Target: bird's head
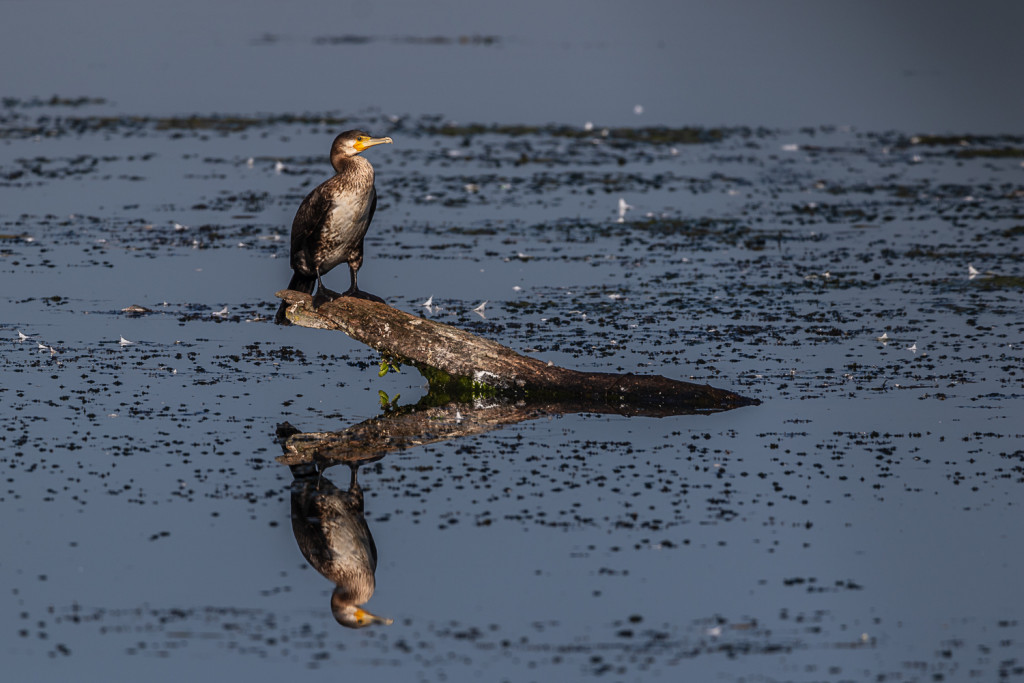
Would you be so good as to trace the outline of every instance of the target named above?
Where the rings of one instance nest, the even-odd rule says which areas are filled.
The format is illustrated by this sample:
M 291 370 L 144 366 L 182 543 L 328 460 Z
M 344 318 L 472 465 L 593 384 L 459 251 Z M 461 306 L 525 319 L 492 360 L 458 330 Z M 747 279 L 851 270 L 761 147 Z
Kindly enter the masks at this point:
M 332 599 L 332 612 L 337 622 L 342 625 L 351 628 L 363 628 L 372 624 L 392 625 L 393 619 L 380 617 L 372 614 L 358 606 L 350 604 L 338 604 Z
M 389 137 L 382 137 L 376 138 L 361 130 L 349 130 L 339 134 L 333 142 L 331 152 L 332 165 L 336 165 L 335 161 L 357 155 L 370 147 L 381 144 L 392 144 L 393 140 Z

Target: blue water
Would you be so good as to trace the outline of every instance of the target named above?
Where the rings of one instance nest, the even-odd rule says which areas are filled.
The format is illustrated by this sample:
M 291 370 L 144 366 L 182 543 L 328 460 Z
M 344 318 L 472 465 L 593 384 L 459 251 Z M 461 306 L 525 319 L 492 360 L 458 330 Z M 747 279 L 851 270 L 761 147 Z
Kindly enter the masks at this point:
M 1024 10 L 1012 3 L 976 2 L 968 12 L 957 2 L 919 4 L 746 2 L 695 3 L 525 2 L 488 7 L 457 1 L 423 4 L 401 1 L 366 4 L 312 1 L 287 6 L 230 0 L 212 5 L 192 1 L 177 4 L 5 0 L 0 38 L 6 57 L 0 71 L 6 97 L 99 97 L 118 113 L 380 112 L 397 116 L 432 114 L 463 122 L 740 125 L 779 127 L 851 125 L 872 129 L 913 129 L 918 132 L 1020 133 L 1024 95 L 1010 86 L 1024 57 L 1017 35 Z
M 5 2 L 0 66 L 5 100 L 0 148 L 0 471 L 1 653 L 10 680 L 273 679 L 314 671 L 409 680 L 986 680 L 1022 677 L 1019 511 L 1022 473 L 1021 95 L 1007 86 L 1020 59 L 1019 9 L 780 4 L 557 4 L 486 10 L 470 5 L 156 5 Z M 371 610 L 396 623 L 354 632 L 337 626 L 328 608 L 332 585 L 307 565 L 290 531 L 289 470 L 276 462 L 275 426 L 287 420 L 303 431 L 339 430 L 380 414 L 379 391 L 409 406 L 426 392 L 413 370 L 377 377 L 378 355 L 341 334 L 272 326 L 273 293 L 287 283 L 287 227 L 302 196 L 329 173 L 325 152 L 338 127 L 329 116 L 394 137 L 396 145 L 370 150 L 381 198 L 359 283 L 399 308 L 461 326 L 560 365 L 588 370 L 647 372 L 712 384 L 760 399 L 763 404 L 723 413 L 655 419 L 571 413 L 389 455 L 359 470 L 379 559 Z M 635 142 L 614 129 L 702 126 L 703 144 Z M 443 134 L 444 123 L 556 124 L 523 133 Z M 239 127 L 171 121 L 190 115 L 251 118 Z M 336 466 L 325 475 L 343 487 L 349 472 Z M 153 312 L 132 318 L 120 310 L 135 303 Z M 618 199 L 633 206 L 618 224 Z M 470 311 L 486 299 L 486 319 Z

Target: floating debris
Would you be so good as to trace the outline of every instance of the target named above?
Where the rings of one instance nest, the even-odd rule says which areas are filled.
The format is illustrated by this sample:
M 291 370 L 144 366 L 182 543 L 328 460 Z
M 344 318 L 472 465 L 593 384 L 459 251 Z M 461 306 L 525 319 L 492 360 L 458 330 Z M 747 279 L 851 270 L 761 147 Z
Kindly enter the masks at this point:
M 625 215 L 627 210 L 635 208 L 631 205 L 627 204 L 623 198 L 618 199 L 618 216 L 617 223 L 624 223 Z
M 493 656 L 508 678 L 557 678 L 581 671 L 621 678 L 670 669 L 684 651 L 710 671 L 739 655 L 726 679 L 788 652 L 826 652 L 858 642 L 862 615 L 830 600 L 820 618 L 810 611 L 823 594 L 850 588 L 813 561 L 834 539 L 875 560 L 899 543 L 885 513 L 914 508 L 911 532 L 941 524 L 972 531 L 965 546 L 999 554 L 1012 524 L 994 508 L 1017 494 L 1020 459 L 1014 410 L 1020 399 L 1022 285 L 1017 259 L 1024 237 L 1010 164 L 974 164 L 952 149 L 928 148 L 928 174 L 899 174 L 910 153 L 902 133 L 638 128 L 601 128 L 573 126 L 512 129 L 485 126 L 460 160 L 444 158 L 450 142 L 427 130 L 416 136 L 408 160 L 389 168 L 388 220 L 372 235 L 381 275 L 419 263 L 406 280 L 409 305 L 435 306 L 415 288 L 442 275 L 463 298 L 444 312 L 464 319 L 481 292 L 497 296 L 500 321 L 473 319 L 469 326 L 535 355 L 594 369 L 670 373 L 699 382 L 736 383 L 777 405 L 739 420 L 698 417 L 660 421 L 578 416 L 550 424 L 535 422 L 456 442 L 422 445 L 365 473 L 371 524 L 386 517 L 391 531 L 443 535 L 457 523 L 515 537 L 522 531 L 570 528 L 581 602 L 633 579 L 650 619 L 611 613 L 589 623 L 520 620 L 491 625 L 459 599 L 443 621 L 413 605 L 407 618 L 420 632 L 401 643 L 371 637 L 367 659 Z M 134 196 L 120 185 L 146 170 L 123 156 L 94 177 L 97 188 L 140 204 L 96 210 L 95 217 L 46 200 L 64 189 L 49 170 L 64 163 L 77 184 L 73 146 L 63 161 L 33 161 L 41 206 L 25 218 L 11 208 L 3 232 L 32 231 L 37 242 L 0 238 L 4 261 L 34 275 L 53 267 L 77 276 L 58 287 L 123 273 L 152 274 L 159 315 L 128 323 L 141 349 L 125 354 L 103 341 L 120 297 L 141 291 L 85 288 L 57 298 L 20 286 L 8 293 L 6 321 L 40 330 L 8 336 L 8 342 L 60 339 L 61 348 L 22 344 L 4 360 L 19 381 L 2 394 L 10 432 L 5 510 L 23 521 L 59 515 L 82 513 L 83 524 L 53 530 L 75 564 L 94 561 L 80 534 L 104 513 L 166 503 L 170 516 L 114 514 L 125 555 L 148 552 L 132 540 L 153 537 L 153 523 L 214 525 L 212 533 L 233 532 L 237 516 L 251 516 L 256 537 L 288 518 L 288 471 L 272 476 L 266 417 L 305 415 L 319 429 L 347 414 L 371 414 L 366 354 L 271 328 L 240 327 L 273 309 L 272 292 L 209 294 L 197 280 L 278 267 L 263 257 L 287 257 L 277 218 L 323 170 L 311 158 L 281 156 L 290 180 L 272 194 L 256 191 L 243 154 L 256 146 L 224 117 L 196 123 L 234 137 L 172 164 L 188 192 Z M 27 547 L 23 573 L 10 576 L 24 603 L 5 623 L 48 640 L 23 648 L 26 671 L 62 640 L 77 653 L 97 636 L 106 650 L 165 656 L 174 667 L 233 646 L 257 648 L 272 661 L 327 653 L 322 629 L 282 599 L 254 609 L 221 608 L 214 581 L 183 607 L 145 605 L 143 597 L 84 606 L 45 599 L 46 554 Z M 702 586 L 740 546 L 777 559 L 780 570 L 820 573 L 793 585 L 811 596 L 780 613 L 776 588 L 759 587 L 741 608 L 721 610 L 712 601 L 674 621 L 657 604 L 663 567 L 686 567 L 696 551 L 711 557 L 694 578 Z M 895 624 L 907 611 L 884 604 L 885 591 L 871 585 L 863 595 L 879 611 L 875 634 L 859 638 L 891 662 L 919 660 L 944 673 L 977 665 L 979 679 L 996 679 L 998 643 L 1022 641 L 1013 609 L 981 637 L 977 612 L 952 610 L 944 638 L 968 637 L 964 647 L 907 641 Z M 105 136 L 122 127 L 126 135 L 167 136 L 157 121 L 78 116 L 66 133 L 51 118 L 10 122 L 12 150 L 21 135 Z M 348 127 L 318 113 L 305 121 L 271 118 L 239 122 L 296 139 Z M 285 591 L 294 584 L 289 556 L 252 581 L 255 590 Z M 414 554 L 386 543 L 381 548 L 392 571 L 384 591 L 407 579 Z M 479 420 L 479 408 L 468 403 L 437 426 L 465 429 Z M 645 204 L 620 225 L 606 219 L 626 195 Z M 972 141 L 971 149 L 1024 148 L 1019 137 Z M 512 563 L 504 580 L 532 581 L 534 562 Z M 166 451 L 157 471 L 122 456 Z M 867 663 L 862 678 L 899 678 L 899 672 Z M 700 163 L 717 171 L 686 170 L 668 146 Z M 208 306 L 212 295 L 228 298 L 225 320 Z M 658 568 L 634 550 L 659 549 Z M 12 160 L 36 156 L 27 138 Z M 818 522 L 854 515 L 854 528 Z M 877 323 L 895 334 L 861 339 Z M 856 509 L 878 505 L 879 515 L 856 519 Z M 260 156 L 259 176 L 274 167 L 275 157 Z M 735 611 L 757 622 L 741 634 Z M 120 563 L 112 576 L 89 579 L 103 593 Z M 510 170 L 523 153 L 536 163 Z M 7 187 L 15 197 L 28 172 Z M 284 401 L 279 412 L 259 395 Z M 473 289 L 479 277 L 497 289 Z M 964 536 L 951 534 L 949 553 Z

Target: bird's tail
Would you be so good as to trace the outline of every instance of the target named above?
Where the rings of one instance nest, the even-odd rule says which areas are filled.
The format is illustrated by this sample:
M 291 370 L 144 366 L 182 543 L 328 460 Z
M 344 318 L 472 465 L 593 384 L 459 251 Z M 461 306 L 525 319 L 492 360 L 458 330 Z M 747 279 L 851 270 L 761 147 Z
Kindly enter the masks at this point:
M 288 289 L 310 294 L 314 291 L 316 280 L 315 276 L 308 276 L 295 272 L 292 277 L 287 288 Z M 282 325 L 286 325 L 290 324 L 286 317 L 285 313 L 289 305 L 287 301 L 282 301 L 275 317 L 275 323 Z

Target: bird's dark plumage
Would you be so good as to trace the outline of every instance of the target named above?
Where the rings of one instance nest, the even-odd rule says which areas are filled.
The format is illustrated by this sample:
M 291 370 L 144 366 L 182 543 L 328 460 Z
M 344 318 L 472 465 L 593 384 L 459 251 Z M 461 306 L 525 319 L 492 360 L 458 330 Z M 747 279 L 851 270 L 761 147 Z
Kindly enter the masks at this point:
M 373 166 L 359 154 L 369 147 L 392 142 L 390 137 L 374 138 L 359 129 L 338 134 L 332 145 L 330 158 L 335 174 L 308 194 L 297 211 L 292 226 L 290 263 L 294 273 L 288 288 L 311 294 L 317 288 L 314 301 L 316 305 L 340 296 L 352 296 L 381 300 L 373 295 L 360 291 L 357 285 L 357 273 L 363 261 L 363 241 L 377 206 Z M 321 277 L 342 262 L 349 264 L 351 286 L 341 295 L 324 288 Z M 283 302 L 277 312 L 276 323 L 287 324 L 285 314 L 288 304 Z

